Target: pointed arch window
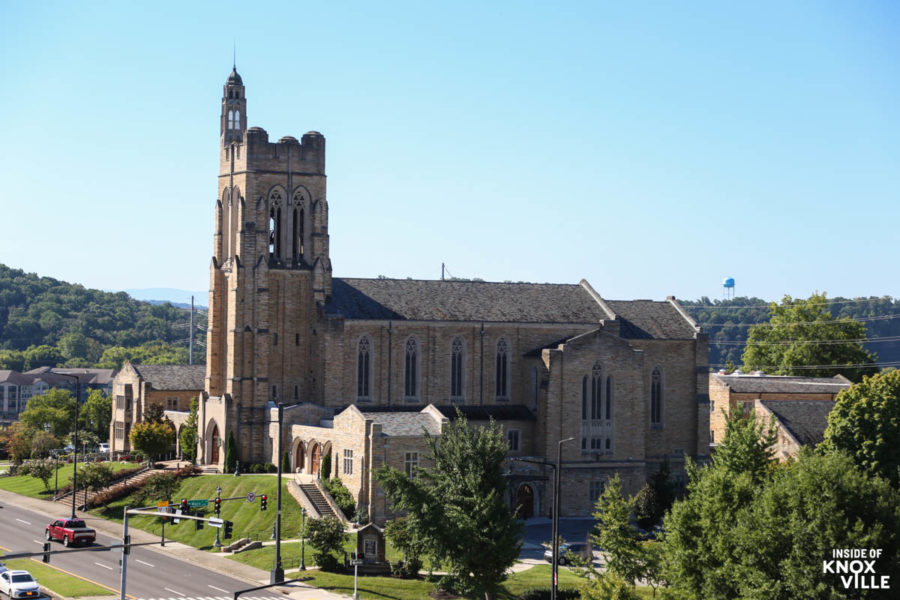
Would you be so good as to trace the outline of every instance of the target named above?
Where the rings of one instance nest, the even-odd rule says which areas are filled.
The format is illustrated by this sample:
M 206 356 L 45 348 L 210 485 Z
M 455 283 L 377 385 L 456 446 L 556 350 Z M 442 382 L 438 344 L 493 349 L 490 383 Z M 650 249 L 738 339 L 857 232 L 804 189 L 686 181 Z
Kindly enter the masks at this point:
M 509 349 L 507 341 L 501 338 L 498 342 L 497 346 L 496 363 L 496 399 L 505 401 L 509 399 Z
M 598 420 L 602 418 L 602 367 L 599 363 L 594 365 L 592 370 L 591 387 L 591 420 Z
M 662 427 L 662 405 L 663 401 L 662 392 L 662 373 L 660 368 L 656 367 L 653 371 L 651 376 L 650 397 L 650 421 L 652 426 Z
M 451 384 L 450 397 L 451 401 L 463 401 L 463 375 L 464 353 L 464 345 L 461 338 L 457 337 L 453 339 L 451 349 L 451 375 L 450 380 Z
M 586 374 L 582 379 L 582 388 L 581 417 L 584 422 L 588 419 L 588 384 L 589 379 Z
M 613 409 L 613 381 L 611 376 L 606 376 L 605 405 L 605 419 L 608 423 L 612 421 Z
M 406 343 L 405 348 L 405 380 L 404 395 L 406 400 L 417 401 L 417 359 L 418 355 L 417 348 L 417 343 L 415 338 L 409 338 Z
M 282 197 L 278 192 L 274 192 L 270 197 L 269 226 L 269 257 L 278 260 L 282 259 L 282 212 L 281 203 Z
M 240 129 L 240 111 L 235 109 L 234 114 L 234 129 Z
M 234 112 L 231 110 L 228 111 L 228 116 L 227 129 L 232 130 L 230 129 L 234 129 Z
M 361 401 L 367 401 L 371 400 L 370 392 L 371 370 L 370 372 L 371 358 L 371 344 L 369 338 L 365 336 L 360 339 L 358 346 L 357 369 L 357 399 Z

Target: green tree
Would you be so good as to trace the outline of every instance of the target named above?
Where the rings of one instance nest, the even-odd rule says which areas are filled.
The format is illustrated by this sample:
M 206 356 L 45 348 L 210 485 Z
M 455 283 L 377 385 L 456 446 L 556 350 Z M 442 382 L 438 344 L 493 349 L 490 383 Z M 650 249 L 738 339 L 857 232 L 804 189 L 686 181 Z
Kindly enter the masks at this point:
M 657 471 L 652 475 L 634 498 L 634 510 L 639 526 L 645 529 L 649 529 L 658 524 L 666 511 L 670 508 L 675 498 L 675 488 L 670 476 L 670 466 L 666 458 Z
M 336 571 L 340 563 L 334 554 L 341 552 L 347 536 L 341 522 L 333 516 L 328 516 L 320 519 L 312 519 L 307 521 L 307 532 L 309 544 L 314 548 L 313 559 L 320 568 L 327 571 Z
M 184 459 L 189 460 L 192 464 L 196 461 L 197 443 L 197 439 L 199 406 L 198 399 L 194 398 L 191 402 L 189 411 L 189 415 L 179 432 L 180 440 L 180 445 Z
M 37 458 L 43 458 L 48 456 L 52 450 L 58 448 L 60 444 L 58 439 L 50 432 L 43 430 L 39 430 L 34 433 L 31 441 L 32 449 L 32 457 Z
M 16 422 L 11 425 L 8 431 L 8 439 L 6 445 L 6 449 L 10 457 L 16 465 L 20 465 L 32 455 L 32 441 L 37 429 L 23 422 Z
M 233 431 L 229 430 L 227 438 L 225 452 L 225 473 L 232 473 L 236 470 L 237 454 L 237 449 Z
M 175 440 L 175 430 L 171 422 L 166 421 L 156 423 L 144 422 L 135 424 L 131 429 L 130 440 L 132 447 L 148 456 L 151 463 L 167 452 Z
M 420 535 L 434 561 L 446 566 L 461 591 L 483 594 L 487 600 L 495 596 L 506 571 L 517 559 L 521 545 L 521 527 L 504 501 L 503 492 L 507 486 L 503 465 L 509 448 L 500 426 L 492 420 L 487 427 L 472 428 L 458 411 L 455 420 L 448 423 L 439 439 L 426 434 L 425 440 L 430 451 L 429 461 L 433 466 L 419 468 L 411 479 L 405 473 L 387 465 L 378 469 L 376 475 L 392 502 L 394 510 L 405 511 L 415 519 Z
M 755 411 L 751 411 L 746 417 L 740 410 L 730 410 L 726 415 L 725 437 L 713 455 L 713 463 L 732 473 L 749 473 L 754 481 L 759 481 L 766 477 L 771 470 L 775 444 L 777 443 L 777 427 L 773 416 L 766 426 L 755 418 Z
M 427 545 L 418 534 L 418 529 L 414 517 L 408 515 L 395 518 L 386 524 L 384 533 L 387 540 L 398 550 L 404 553 L 404 565 L 399 571 L 400 575 L 407 578 L 416 577 L 422 565 L 421 557 L 427 552 Z
M 25 357 L 23 352 L 16 350 L 0 350 L 0 369 L 18 371 L 24 371 Z
M 99 440 L 105 442 L 109 440 L 109 433 L 111 418 L 112 405 L 110 397 L 103 394 L 100 390 L 92 389 L 87 399 L 79 411 L 80 428 L 95 434 Z
M 843 451 L 852 457 L 855 463 L 867 472 L 887 478 L 896 488 L 900 483 L 900 371 L 895 370 L 870 377 L 840 393 L 834 407 L 829 415 L 823 448 L 832 451 Z
M 24 368 L 28 370 L 44 366 L 57 367 L 65 362 L 65 356 L 55 347 L 47 345 L 41 345 L 39 346 L 31 346 L 26 349 L 24 353 L 25 363 Z
M 332 466 L 332 455 L 330 451 L 323 456 L 320 467 L 320 478 L 324 481 L 328 480 L 331 476 Z
M 785 296 L 781 304 L 771 303 L 769 307 L 771 315 L 769 322 L 752 326 L 749 331 L 747 344 L 742 358 L 746 368 L 763 370 L 777 374 L 829 377 L 839 374 L 857 382 L 863 375 L 874 373 L 877 368 L 861 369 L 854 365 L 872 365 L 875 361 L 875 356 L 863 348 L 861 341 L 866 339 L 866 326 L 849 318 L 833 319 L 827 308 L 826 294 L 812 294 L 808 300 L 796 299 Z
M 161 423 L 168 420 L 164 413 L 165 413 L 165 409 L 162 404 L 154 403 L 148 403 L 145 408 L 143 415 L 144 422 L 155 423 Z
M 171 499 L 180 486 L 180 483 L 176 474 L 173 472 L 168 472 L 155 473 L 147 478 L 146 483 L 142 490 L 142 495 L 143 501 L 163 501 Z
M 19 470 L 19 474 L 24 475 L 30 475 L 40 480 L 45 486 L 45 490 L 49 492 L 49 480 L 53 477 L 55 470 L 55 461 L 44 458 L 25 461 Z
M 85 464 L 79 471 L 78 481 L 81 486 L 86 489 L 97 492 L 107 487 L 112 478 L 112 467 L 107 463 L 94 462 Z
M 75 420 L 75 401 L 70 392 L 66 390 L 53 388 L 37 396 L 32 397 L 28 402 L 25 410 L 20 415 L 20 421 L 31 426 L 36 430 L 47 430 L 58 438 L 63 438 L 73 427 Z
M 617 473 L 610 480 L 597 501 L 593 515 L 597 520 L 596 531 L 591 534 L 591 543 L 607 552 L 607 570 L 619 576 L 631 585 L 644 574 L 646 560 L 636 530 L 630 520 L 633 509 L 634 501 L 623 497 L 621 482 Z

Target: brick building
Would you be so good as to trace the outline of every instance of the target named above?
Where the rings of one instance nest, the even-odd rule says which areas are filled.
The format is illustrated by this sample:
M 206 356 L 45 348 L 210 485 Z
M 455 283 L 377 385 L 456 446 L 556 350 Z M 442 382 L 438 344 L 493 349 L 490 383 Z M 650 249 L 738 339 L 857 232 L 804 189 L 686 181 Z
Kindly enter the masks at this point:
M 425 457 L 424 431 L 437 435 L 458 406 L 473 423 L 499 421 L 508 437 L 511 457 L 555 461 L 558 440 L 575 438 L 563 446 L 563 515 L 587 515 L 609 476 L 620 472 L 627 492 L 635 492 L 666 458 L 681 477 L 685 455 L 703 460 L 709 445 L 707 338 L 674 299 L 617 301 L 603 299 L 589 284 L 537 284 L 332 278 L 325 178 L 325 138 L 315 131 L 270 142 L 263 128 L 247 128 L 247 100 L 242 79 L 234 70 L 224 86 L 220 127 L 220 168 L 211 269 L 205 391 L 201 405 L 198 455 L 204 464 L 224 465 L 224 440 L 233 433 L 241 463 L 278 461 L 275 403 L 285 403 L 285 445 L 294 471 L 317 474 L 323 456 L 331 451 L 333 468 L 371 519 L 381 523 L 391 512 L 372 474 L 382 463 L 409 470 Z M 525 514 L 549 514 L 551 499 L 548 467 L 510 460 L 508 500 Z
M 170 365 L 139 365 L 126 362 L 113 380 L 112 399 L 112 415 L 110 427 L 110 450 L 112 454 L 131 451 L 129 436 L 132 425 L 143 421 L 143 414 L 149 405 L 157 405 L 163 408 L 167 417 L 174 423 L 177 432 L 187 417 L 191 402 L 203 393 L 206 370 L 204 366 Z M 172 452 L 177 452 L 178 436 L 176 436 L 176 446 Z
M 724 439 L 727 413 L 732 410 L 741 410 L 745 415 L 753 411 L 757 420 L 767 424 L 773 417 L 778 427 L 778 441 L 775 449 L 777 458 L 784 460 L 790 457 L 796 457 L 801 446 L 807 445 L 814 446 L 822 441 L 827 424 L 827 416 L 833 407 L 838 394 L 851 386 L 851 382 L 840 374 L 832 378 L 767 375 L 761 372 L 746 374 L 738 372 L 732 374 L 720 373 L 710 375 L 710 442 L 713 447 Z

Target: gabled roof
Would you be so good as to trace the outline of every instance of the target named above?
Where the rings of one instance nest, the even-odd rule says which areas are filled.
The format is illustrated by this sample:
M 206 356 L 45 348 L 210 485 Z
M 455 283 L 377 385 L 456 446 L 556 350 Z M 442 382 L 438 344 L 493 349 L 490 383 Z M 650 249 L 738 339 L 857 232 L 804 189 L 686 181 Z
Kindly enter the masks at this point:
M 691 339 L 695 337 L 696 330 L 674 306 L 668 301 L 636 300 L 623 301 L 605 300 L 606 304 L 611 308 L 622 322 L 621 331 L 621 337 L 628 339 Z
M 382 434 L 389 436 L 410 436 L 423 435 L 423 431 L 427 431 L 432 436 L 440 435 L 441 431 L 440 423 L 432 416 L 424 412 L 388 411 L 365 411 L 361 410 L 364 417 L 382 426 Z
M 25 375 L 13 370 L 0 370 L 0 383 L 8 383 L 16 385 L 30 385 L 33 381 L 32 377 Z
M 822 442 L 824 438 L 824 432 L 828 424 L 827 417 L 836 402 L 828 400 L 764 400 L 760 402 L 774 414 L 779 423 L 789 431 L 800 444 L 811 446 Z
M 153 389 L 164 391 L 202 391 L 205 386 L 205 366 L 201 365 L 141 365 L 131 364 L 142 380 L 149 382 Z
M 793 376 L 758 375 L 749 374 L 731 375 L 712 374 L 712 379 L 730 388 L 733 393 L 753 393 L 820 394 L 824 393 L 835 394 L 850 387 L 850 382 L 843 377 L 825 378 Z
M 332 285 L 332 294 L 325 307 L 326 313 L 356 320 L 486 321 L 491 322 L 553 323 L 597 323 L 608 316 L 591 296 L 580 284 L 495 283 L 489 282 L 463 281 L 334 278 Z

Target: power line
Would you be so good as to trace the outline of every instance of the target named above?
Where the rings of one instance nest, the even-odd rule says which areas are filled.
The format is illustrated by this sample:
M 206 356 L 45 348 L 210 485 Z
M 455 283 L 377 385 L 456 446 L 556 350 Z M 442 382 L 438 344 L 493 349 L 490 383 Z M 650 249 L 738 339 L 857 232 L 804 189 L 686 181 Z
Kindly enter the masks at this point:
M 778 302 L 771 302 L 763 301 L 763 304 L 730 305 L 730 306 L 711 304 L 688 304 L 696 301 L 680 300 L 683 307 L 688 311 L 695 310 L 768 310 L 770 305 L 774 303 L 778 306 L 783 306 Z M 886 302 L 900 305 L 900 298 L 894 298 L 890 296 L 836 300 L 825 299 L 826 308 L 834 305 L 860 303 Z M 798 298 L 792 298 L 793 301 L 797 301 L 808 302 L 808 299 Z M 786 305 L 789 307 L 794 305 Z
M 889 315 L 883 315 L 871 317 L 849 318 L 849 317 L 827 320 L 782 323 L 772 324 L 771 322 L 763 321 L 756 323 L 733 323 L 729 322 L 723 323 L 715 323 L 697 322 L 702 327 L 745 327 L 756 326 L 767 327 L 795 325 L 804 325 L 840 323 L 863 322 L 890 320 L 900 318 L 900 313 Z
M 849 344 L 858 344 L 882 342 L 895 342 L 900 341 L 900 336 L 885 336 L 883 337 L 837 340 L 804 340 L 800 339 L 771 341 L 757 340 L 751 341 L 747 340 L 743 341 L 739 340 L 710 340 L 709 343 L 716 345 L 727 345 L 772 346 L 801 344 L 818 345 Z

